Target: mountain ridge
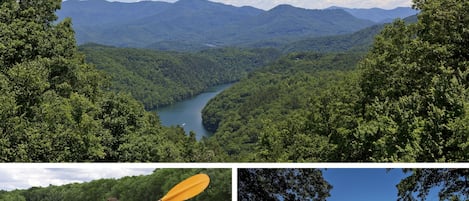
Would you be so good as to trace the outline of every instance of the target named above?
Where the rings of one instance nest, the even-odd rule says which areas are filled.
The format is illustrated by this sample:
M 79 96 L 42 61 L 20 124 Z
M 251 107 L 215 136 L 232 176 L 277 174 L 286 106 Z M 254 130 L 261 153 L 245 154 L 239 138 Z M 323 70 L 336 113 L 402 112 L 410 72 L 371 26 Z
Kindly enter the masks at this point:
M 204 0 L 180 0 L 174 3 L 146 1 L 132 3 L 110 2 L 103 0 L 89 0 L 85 1 L 73 0 L 63 1 L 62 10 L 57 12 L 60 18 L 71 17 L 76 33 L 76 37 L 79 44 L 84 44 L 89 42 L 121 47 L 131 47 L 160 49 L 189 49 L 193 48 L 200 49 L 224 46 L 235 46 L 239 44 L 251 43 L 263 40 L 270 40 L 274 39 L 283 40 L 300 38 L 347 34 L 352 33 L 375 24 L 373 21 L 357 18 L 345 11 L 337 9 L 327 9 L 323 10 L 300 8 L 284 4 L 275 7 L 267 11 L 249 6 L 238 7 L 221 3 Z M 171 44 L 176 46 L 172 48 Z
M 370 20 L 377 23 L 385 23 L 390 22 L 395 19 L 398 18 L 405 18 L 414 15 L 418 13 L 418 11 L 413 9 L 409 7 L 398 7 L 391 9 L 385 9 L 376 7 L 367 9 L 359 8 L 349 8 L 336 6 L 332 6 L 325 9 L 330 10 L 334 10 L 338 9 L 343 10 L 360 19 L 365 19 Z

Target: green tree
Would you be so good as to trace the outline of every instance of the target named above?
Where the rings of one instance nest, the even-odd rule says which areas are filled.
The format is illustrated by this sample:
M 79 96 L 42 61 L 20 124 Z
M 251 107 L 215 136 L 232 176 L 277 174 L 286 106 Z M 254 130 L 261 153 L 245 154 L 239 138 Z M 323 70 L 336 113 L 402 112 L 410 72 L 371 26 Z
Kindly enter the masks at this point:
M 242 201 L 259 200 L 280 200 L 297 201 L 295 200 L 325 201 L 330 195 L 330 191 L 333 187 L 322 177 L 322 171 L 317 169 L 238 169 L 238 199 Z
M 438 194 L 439 200 L 444 201 L 450 201 L 469 200 L 469 170 L 465 169 L 405 169 L 404 172 L 411 172 L 411 175 L 404 179 L 397 185 L 398 191 L 398 201 L 417 201 L 419 200 L 424 201 L 431 190 L 439 191 Z
M 286 162 L 315 161 L 335 161 L 343 159 L 339 154 L 334 155 L 338 149 L 345 150 L 348 146 L 337 146 L 354 132 L 357 122 L 355 105 L 358 101 L 359 93 L 357 73 L 352 70 L 361 57 L 362 53 L 308 53 L 293 53 L 282 58 L 278 61 L 251 74 L 247 78 L 234 85 L 210 101 L 202 111 L 204 125 L 212 130 L 216 130 L 215 135 L 207 139 L 213 143 L 219 143 L 224 152 L 234 161 L 282 161 Z
M 39 1 L 27 0 L 6 0 L 0 2 L 0 136 L 0 161 L 41 162 L 52 161 L 56 162 L 71 161 L 182 161 L 191 160 L 185 147 L 196 142 L 176 128 L 163 128 L 156 115 L 145 111 L 143 105 L 126 94 L 106 91 L 109 87 L 108 77 L 91 65 L 87 64 L 83 55 L 78 52 L 70 19 L 58 22 L 54 12 L 60 8 L 62 0 L 43 0 Z M 144 145 L 137 144 L 145 141 Z
M 0 40 L 0 68 L 3 96 L 8 95 L 2 103 L 9 108 L 2 112 L 2 133 L 4 137 L 2 141 L 2 160 L 11 161 L 61 161 L 94 160 L 105 157 L 100 142 L 99 135 L 104 132 L 94 118 L 94 114 L 97 109 L 96 100 L 101 95 L 102 79 L 95 79 L 100 76 L 95 69 L 84 63 L 83 57 L 77 51 L 70 19 L 56 23 L 55 11 L 60 8 L 61 1 L 31 1 L 27 0 L 17 1 L 2 1 L 0 9 L 1 13 L 0 25 L 1 29 Z
M 0 194 L 0 201 L 26 201 L 25 197 L 18 193 L 19 192 L 16 192 L 12 193 L 6 193 Z
M 360 85 L 363 95 L 361 99 L 361 114 L 364 120 L 358 128 L 355 141 L 360 144 L 358 157 L 362 160 L 391 161 L 454 161 L 467 160 L 467 141 L 469 137 L 467 130 L 460 130 L 466 127 L 467 123 L 462 123 L 462 119 L 467 119 L 467 92 L 468 58 L 467 43 L 469 36 L 467 29 L 469 18 L 465 17 L 469 7 L 468 2 L 459 0 L 427 1 L 414 0 L 414 7 L 420 10 L 417 23 L 408 25 L 399 20 L 388 26 L 384 30 L 376 39 L 373 47 L 360 66 L 362 73 Z

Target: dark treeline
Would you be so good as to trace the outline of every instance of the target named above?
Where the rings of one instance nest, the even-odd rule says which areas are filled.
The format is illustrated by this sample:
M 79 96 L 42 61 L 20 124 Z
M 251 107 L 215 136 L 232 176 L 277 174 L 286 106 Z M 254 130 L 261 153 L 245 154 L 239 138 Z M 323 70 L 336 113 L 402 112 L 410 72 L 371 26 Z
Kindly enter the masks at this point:
M 230 48 L 220 49 L 206 50 L 195 53 L 183 53 L 154 51 L 142 49 L 122 48 L 118 48 L 92 44 L 86 44 L 79 48 L 86 56 L 86 61 L 95 65 L 99 69 L 107 73 L 111 78 L 111 89 L 118 92 L 126 92 L 131 94 L 135 98 L 143 103 L 147 109 L 154 109 L 160 106 L 168 105 L 196 95 L 211 86 L 237 81 L 252 71 L 278 58 L 280 54 L 279 50 L 271 49 L 258 49 L 246 50 Z
M 275 201 L 279 200 L 298 201 L 310 200 L 321 201 L 325 201 L 331 196 L 330 192 L 333 187 L 324 179 L 322 170 L 316 169 L 280 169 L 267 168 L 263 169 L 238 169 L 238 200 L 242 201 L 263 200 L 270 200 Z
M 206 190 L 191 200 L 198 201 L 208 201 L 231 200 L 231 169 L 157 169 L 151 175 L 126 177 L 119 179 L 102 179 L 84 183 L 77 183 L 60 186 L 38 187 L 34 187 L 26 190 L 0 191 L 0 200 L 11 201 L 80 201 L 89 200 L 104 201 L 110 198 L 116 198 L 121 201 L 154 201 L 161 198 L 175 185 L 187 178 L 196 174 L 204 173 L 210 176 L 210 184 Z

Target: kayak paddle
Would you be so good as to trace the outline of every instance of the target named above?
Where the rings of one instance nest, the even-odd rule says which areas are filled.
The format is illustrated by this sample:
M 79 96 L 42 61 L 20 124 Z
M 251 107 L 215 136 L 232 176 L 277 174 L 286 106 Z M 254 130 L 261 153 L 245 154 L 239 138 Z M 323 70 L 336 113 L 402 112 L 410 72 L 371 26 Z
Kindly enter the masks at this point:
M 179 183 L 175 186 L 162 198 L 158 201 L 182 201 L 187 200 L 199 194 L 207 188 L 210 182 L 210 179 L 208 175 L 204 174 L 197 174 Z

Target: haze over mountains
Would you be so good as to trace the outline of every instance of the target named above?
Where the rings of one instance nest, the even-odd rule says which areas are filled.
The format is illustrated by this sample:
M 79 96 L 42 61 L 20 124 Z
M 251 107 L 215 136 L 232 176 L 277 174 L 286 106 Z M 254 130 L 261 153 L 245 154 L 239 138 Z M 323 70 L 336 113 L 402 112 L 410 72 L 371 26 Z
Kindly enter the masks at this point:
M 377 23 L 383 23 L 390 22 L 397 18 L 405 18 L 409 16 L 416 15 L 419 11 L 412 9 L 408 7 L 398 7 L 394 9 L 390 10 L 387 10 L 379 8 L 364 9 L 354 8 L 349 8 L 339 7 L 333 6 L 326 9 L 339 9 L 343 10 L 360 19 L 367 19 Z
M 78 44 L 93 42 L 102 44 L 125 47 L 144 47 L 144 48 L 177 50 L 182 49 L 201 49 L 209 47 L 228 46 L 257 43 L 264 41 L 267 45 L 270 41 L 287 40 L 345 34 L 355 32 L 390 18 L 402 17 L 415 11 L 409 8 L 400 8 L 393 10 L 371 9 L 339 9 L 335 6 L 333 9 L 315 10 L 299 8 L 287 5 L 280 5 L 267 11 L 251 7 L 237 7 L 213 2 L 206 0 L 180 0 L 174 3 L 151 1 L 145 1 L 134 3 L 109 2 L 104 0 L 70 0 L 63 2 L 62 9 L 57 13 L 61 19 L 65 17 L 72 18 Z M 380 16 L 385 18 L 376 18 Z

